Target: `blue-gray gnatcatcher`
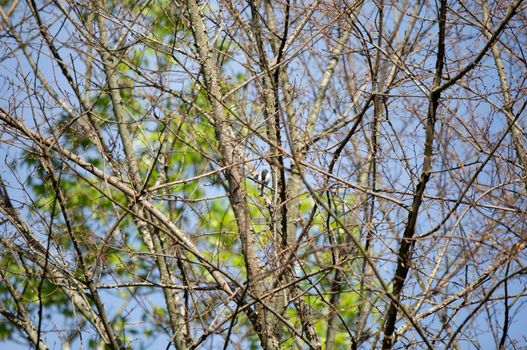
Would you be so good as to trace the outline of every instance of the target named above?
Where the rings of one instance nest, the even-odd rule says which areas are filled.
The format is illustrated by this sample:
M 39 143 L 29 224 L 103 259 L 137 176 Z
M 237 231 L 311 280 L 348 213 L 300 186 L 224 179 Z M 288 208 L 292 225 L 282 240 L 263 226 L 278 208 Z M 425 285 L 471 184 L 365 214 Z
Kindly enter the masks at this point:
M 271 175 L 267 169 L 262 169 L 257 179 L 259 183 L 260 195 L 261 196 L 263 196 L 264 190 L 271 178 Z

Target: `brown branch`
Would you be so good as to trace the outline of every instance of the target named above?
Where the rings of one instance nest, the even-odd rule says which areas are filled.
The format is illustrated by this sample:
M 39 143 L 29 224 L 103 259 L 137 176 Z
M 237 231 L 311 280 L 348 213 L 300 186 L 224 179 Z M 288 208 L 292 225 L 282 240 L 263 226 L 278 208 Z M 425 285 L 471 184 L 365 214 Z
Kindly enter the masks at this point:
M 382 346 L 383 350 L 388 350 L 392 348 L 393 344 L 393 335 L 397 318 L 398 305 L 406 278 L 412 264 L 412 259 L 415 242 L 414 237 L 417 220 L 425 189 L 430 177 L 430 173 L 432 169 L 433 155 L 433 145 L 435 137 L 435 125 L 437 118 L 437 110 L 442 91 L 435 89 L 440 86 L 444 63 L 445 53 L 446 20 L 447 4 L 447 0 L 441 0 L 438 16 L 439 33 L 438 34 L 438 50 L 436 60 L 436 69 L 432 91 L 429 97 L 429 102 L 427 119 L 422 171 L 415 193 L 397 256 L 397 266 L 396 271 L 392 280 L 392 293 L 394 297 L 390 302 L 385 312 L 384 335 Z
M 486 44 L 480 51 L 476 57 L 453 77 L 446 82 L 433 88 L 435 93 L 440 93 L 447 89 L 453 85 L 461 79 L 477 65 L 483 58 L 486 54 L 489 49 L 493 46 L 500 35 L 505 28 L 511 18 L 515 15 L 517 10 L 524 0 L 518 0 L 513 4 L 512 4 L 507 13 L 498 27 L 495 32 L 491 35 Z

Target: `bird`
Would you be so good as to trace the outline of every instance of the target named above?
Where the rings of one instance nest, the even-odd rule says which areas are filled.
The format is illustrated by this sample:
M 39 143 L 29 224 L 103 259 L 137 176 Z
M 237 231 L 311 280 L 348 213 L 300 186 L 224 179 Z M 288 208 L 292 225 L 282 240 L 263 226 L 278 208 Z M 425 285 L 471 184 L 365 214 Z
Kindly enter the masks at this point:
M 265 188 L 269 182 L 271 178 L 271 176 L 270 172 L 266 169 L 262 169 L 257 179 L 259 183 L 260 195 L 261 196 L 263 196 L 263 193 Z

